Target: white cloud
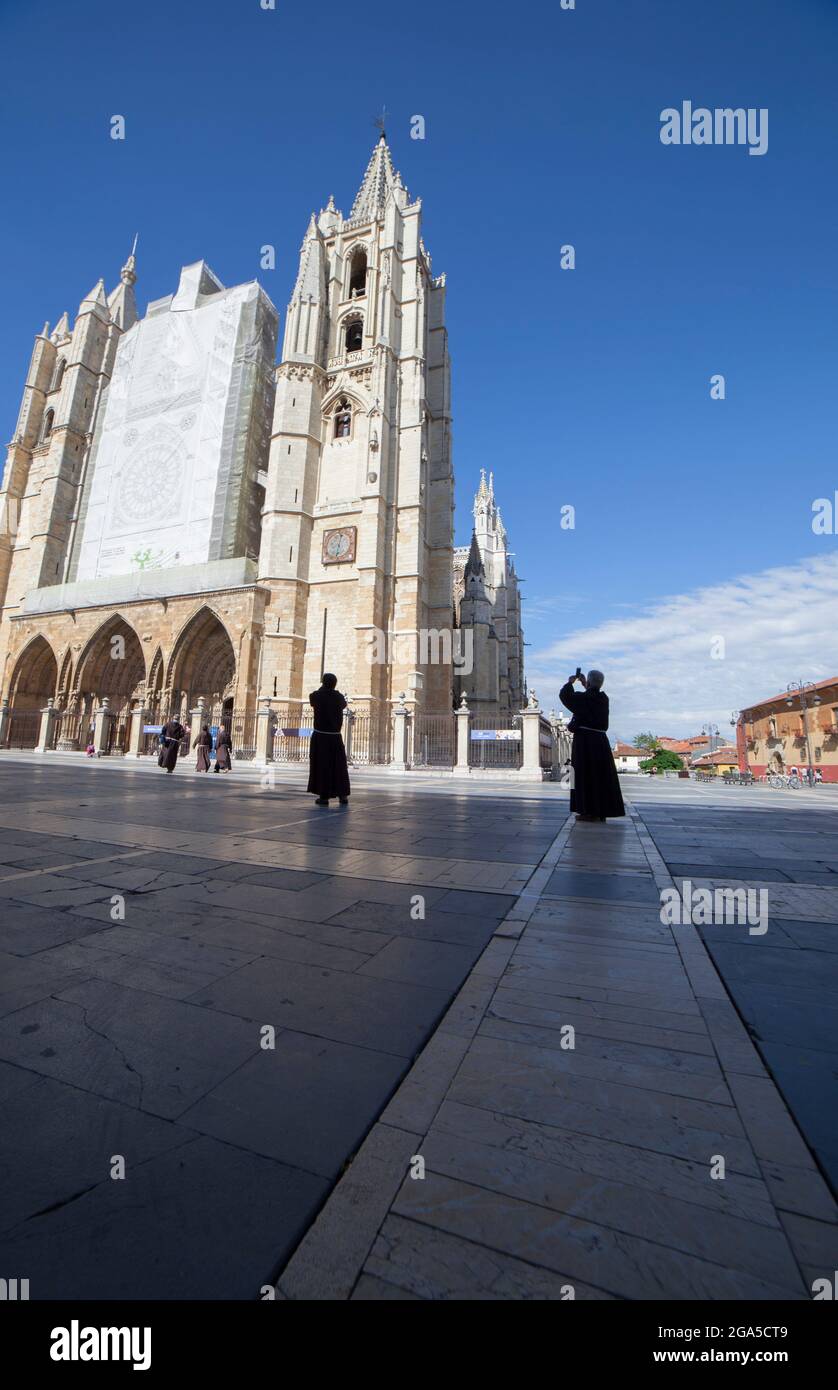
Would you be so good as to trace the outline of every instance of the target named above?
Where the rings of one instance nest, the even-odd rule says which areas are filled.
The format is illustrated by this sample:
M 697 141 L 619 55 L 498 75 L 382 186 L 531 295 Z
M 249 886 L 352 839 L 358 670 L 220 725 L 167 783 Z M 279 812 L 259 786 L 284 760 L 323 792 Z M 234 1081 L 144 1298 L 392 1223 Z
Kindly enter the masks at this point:
M 784 689 L 792 679 L 820 680 L 838 673 L 838 554 L 831 554 L 663 599 L 650 607 L 606 620 L 597 626 L 576 630 L 544 649 L 527 653 L 527 684 L 537 692 L 542 707 L 559 707 L 558 690 L 576 666 L 603 668 L 611 701 L 612 733 L 625 738 L 644 729 L 679 737 L 694 733 L 708 720 L 713 720 L 725 736 L 730 735 L 730 712 Z M 723 641 L 724 659 L 713 659 L 710 651 L 719 638 Z

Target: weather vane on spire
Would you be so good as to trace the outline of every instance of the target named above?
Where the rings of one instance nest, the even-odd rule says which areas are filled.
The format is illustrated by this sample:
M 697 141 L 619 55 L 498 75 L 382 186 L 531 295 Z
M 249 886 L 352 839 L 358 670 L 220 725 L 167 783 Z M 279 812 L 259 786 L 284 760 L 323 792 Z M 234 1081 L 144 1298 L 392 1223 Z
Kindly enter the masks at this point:
M 386 105 L 382 107 L 382 112 L 380 116 L 374 118 L 373 123 L 379 131 L 382 138 L 386 138 Z

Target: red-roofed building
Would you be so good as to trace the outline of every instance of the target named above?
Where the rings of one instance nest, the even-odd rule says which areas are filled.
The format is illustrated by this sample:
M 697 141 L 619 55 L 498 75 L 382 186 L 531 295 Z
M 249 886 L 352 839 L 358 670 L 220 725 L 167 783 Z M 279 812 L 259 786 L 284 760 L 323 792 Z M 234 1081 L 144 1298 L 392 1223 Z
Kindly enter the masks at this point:
M 805 686 L 805 718 L 799 691 L 785 691 L 741 710 L 736 732 L 739 769 L 759 777 L 769 773 L 786 773 L 794 766 L 804 772 L 810 763 L 814 771 L 821 773 L 824 782 L 838 783 L 838 677 L 833 677 Z
M 739 770 L 738 751 L 735 745 L 729 745 L 698 757 L 693 763 L 694 771 L 720 775 Z

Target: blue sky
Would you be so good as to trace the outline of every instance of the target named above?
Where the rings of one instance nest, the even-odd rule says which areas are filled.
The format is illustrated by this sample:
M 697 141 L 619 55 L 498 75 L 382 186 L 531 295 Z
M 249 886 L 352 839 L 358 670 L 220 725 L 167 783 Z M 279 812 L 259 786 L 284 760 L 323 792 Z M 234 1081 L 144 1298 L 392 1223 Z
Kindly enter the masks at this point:
M 78 302 L 101 274 L 111 289 L 137 229 L 140 306 L 173 290 L 180 265 L 203 256 L 227 285 L 258 277 L 281 311 L 288 302 L 307 219 L 331 194 L 347 212 L 376 137 L 371 118 L 386 104 L 388 137 L 408 190 L 423 198 L 425 238 L 437 272 L 446 270 L 454 388 L 458 542 L 468 541 L 471 497 L 482 465 L 492 470 L 524 585 L 529 679 L 548 705 L 576 660 L 610 671 L 615 732 L 687 732 L 795 679 L 838 672 L 837 537 L 812 534 L 812 502 L 837 489 L 836 202 L 838 7 L 834 0 L 634 0 L 578 0 L 572 11 L 538 0 L 518 9 L 487 0 L 357 9 L 330 0 L 263 11 L 258 0 L 0 1 L 0 43 L 7 60 L 0 100 L 4 210 L 0 233 L 4 285 L 0 367 L 0 423 L 10 438 L 34 333 Z M 753 158 L 744 147 L 664 147 L 659 140 L 661 110 L 689 99 L 694 105 L 768 108 L 769 152 Z M 575 245 L 577 269 L 559 271 L 559 246 Z M 277 246 L 277 269 L 260 271 L 259 247 Z M 125 115 L 127 140 L 109 139 L 110 116 Z M 558 529 L 561 505 L 576 507 L 576 530 Z M 709 398 L 713 373 L 726 377 L 726 400 Z M 426 140 L 410 140 L 410 117 L 426 119 Z M 724 660 L 709 654 L 717 636 L 725 637 Z

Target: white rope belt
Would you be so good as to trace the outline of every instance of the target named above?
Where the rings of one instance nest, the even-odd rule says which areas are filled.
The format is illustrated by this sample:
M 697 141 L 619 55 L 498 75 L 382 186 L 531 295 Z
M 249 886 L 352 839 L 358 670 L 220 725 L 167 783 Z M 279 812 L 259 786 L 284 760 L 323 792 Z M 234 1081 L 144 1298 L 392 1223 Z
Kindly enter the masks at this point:
M 607 731 L 605 730 L 593 728 L 592 726 L 577 726 L 576 730 L 572 731 L 574 732 L 582 730 L 586 731 L 597 732 L 607 734 Z
M 312 732 L 329 736 L 341 736 L 341 731 L 326 731 L 314 729 Z

